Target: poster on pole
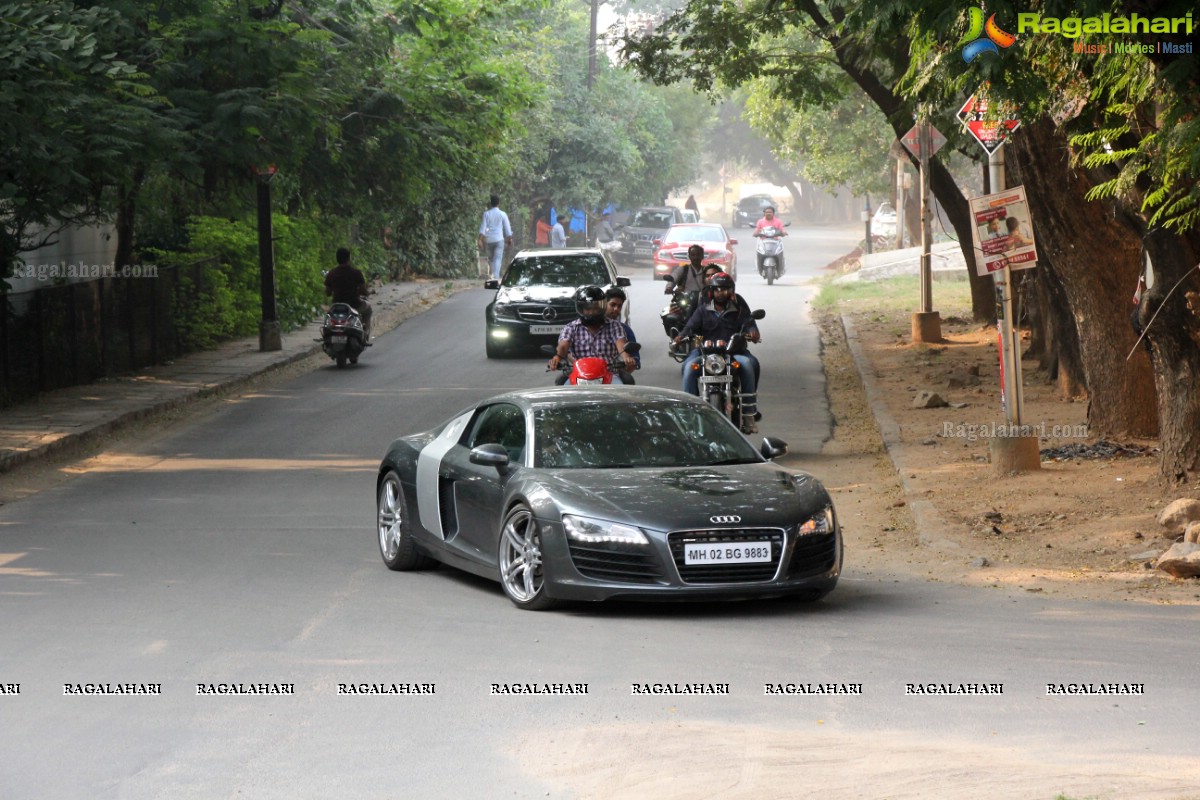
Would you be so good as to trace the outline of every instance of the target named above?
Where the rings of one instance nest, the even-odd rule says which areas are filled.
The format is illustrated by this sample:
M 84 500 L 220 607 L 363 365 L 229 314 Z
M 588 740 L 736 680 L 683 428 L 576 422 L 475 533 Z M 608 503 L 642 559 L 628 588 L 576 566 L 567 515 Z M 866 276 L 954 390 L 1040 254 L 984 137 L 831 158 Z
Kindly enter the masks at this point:
M 1006 266 L 1013 270 L 1036 267 L 1037 258 L 1035 242 L 1024 186 L 1016 186 L 998 193 L 973 198 L 969 201 L 973 223 L 972 227 L 978 275 L 985 276 L 1001 270 Z

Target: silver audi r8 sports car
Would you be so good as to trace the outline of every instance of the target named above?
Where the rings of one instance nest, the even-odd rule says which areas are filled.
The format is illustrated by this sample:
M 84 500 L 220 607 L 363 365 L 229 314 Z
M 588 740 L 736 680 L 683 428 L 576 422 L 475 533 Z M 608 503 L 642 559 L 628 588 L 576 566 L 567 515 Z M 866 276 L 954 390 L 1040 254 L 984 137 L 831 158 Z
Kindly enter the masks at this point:
M 377 482 L 378 543 L 384 563 L 393 570 L 415 570 L 440 562 L 498 581 L 516 606 L 540 611 L 565 600 L 742 598 L 796 594 L 817 600 L 833 589 L 841 571 L 843 542 L 829 494 L 812 475 L 782 468 L 770 460 L 786 452 L 786 443 L 767 436 L 758 451 L 725 417 L 696 397 L 678 391 L 639 386 L 549 387 L 503 394 L 471 406 L 433 430 L 396 439 L 381 462 Z

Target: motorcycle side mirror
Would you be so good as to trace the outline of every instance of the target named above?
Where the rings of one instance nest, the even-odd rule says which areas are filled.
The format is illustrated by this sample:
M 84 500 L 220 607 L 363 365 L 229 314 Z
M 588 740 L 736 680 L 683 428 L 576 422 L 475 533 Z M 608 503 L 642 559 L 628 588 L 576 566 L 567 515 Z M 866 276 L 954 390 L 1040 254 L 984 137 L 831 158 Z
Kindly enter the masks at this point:
M 500 285 L 499 280 L 495 279 L 489 279 L 484 283 L 484 288 L 492 290 L 499 289 Z
M 792 223 L 790 221 L 784 223 L 784 227 L 790 227 Z
M 751 315 L 754 320 L 760 320 L 765 318 L 766 314 L 764 309 L 760 309 L 753 311 Z
M 765 458 L 770 459 L 785 455 L 788 451 L 788 446 L 786 442 L 776 437 L 766 436 L 763 439 L 760 451 Z
M 469 452 L 469 461 L 474 464 L 489 466 L 493 466 L 500 470 L 509 464 L 509 456 L 507 450 L 501 445 L 496 443 L 482 444 Z

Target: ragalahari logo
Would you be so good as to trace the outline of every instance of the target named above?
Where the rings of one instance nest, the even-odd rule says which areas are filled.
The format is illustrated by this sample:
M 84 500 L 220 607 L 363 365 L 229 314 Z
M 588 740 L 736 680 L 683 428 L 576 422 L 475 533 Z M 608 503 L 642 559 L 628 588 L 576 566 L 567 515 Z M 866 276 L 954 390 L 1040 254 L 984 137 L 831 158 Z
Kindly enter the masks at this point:
M 1016 41 L 1016 37 L 1000 29 L 995 21 L 995 13 L 988 17 L 985 24 L 982 8 L 973 7 L 968 10 L 968 29 L 959 44 L 964 45 L 962 53 L 964 59 L 968 64 L 987 52 L 999 56 L 999 48 L 1008 48 Z

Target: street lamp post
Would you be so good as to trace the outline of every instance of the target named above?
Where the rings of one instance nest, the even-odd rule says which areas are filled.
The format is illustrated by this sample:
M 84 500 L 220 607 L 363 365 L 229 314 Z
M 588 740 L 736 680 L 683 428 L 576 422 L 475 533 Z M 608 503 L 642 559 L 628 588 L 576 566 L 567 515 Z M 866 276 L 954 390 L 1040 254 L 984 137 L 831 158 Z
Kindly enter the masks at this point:
M 281 331 L 276 305 L 270 183 L 276 172 L 276 167 L 271 165 L 264 170 L 254 168 L 257 194 L 257 211 L 260 276 L 260 290 L 262 317 L 260 323 L 260 351 L 282 351 Z

